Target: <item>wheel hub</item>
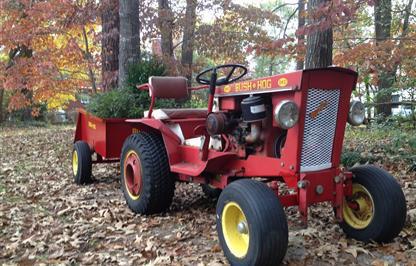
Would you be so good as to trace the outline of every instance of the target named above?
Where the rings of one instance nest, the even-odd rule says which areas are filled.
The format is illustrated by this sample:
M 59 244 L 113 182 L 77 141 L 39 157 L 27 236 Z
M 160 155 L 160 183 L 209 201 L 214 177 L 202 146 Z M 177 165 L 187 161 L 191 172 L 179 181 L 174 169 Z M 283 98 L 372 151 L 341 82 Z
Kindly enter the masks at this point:
M 224 207 L 222 214 L 222 222 L 221 220 L 222 229 L 225 241 L 228 248 L 233 255 L 239 258 L 242 258 L 246 256 L 248 251 L 249 245 L 249 229 L 246 217 L 241 208 L 237 203 L 233 202 L 228 202 Z
M 374 214 L 374 202 L 370 193 L 365 187 L 357 183 L 353 183 L 353 193 L 352 197 L 344 202 L 343 213 L 343 217 L 345 222 L 352 227 L 356 229 L 363 229 L 367 227 L 371 222 L 373 218 Z
M 140 196 L 141 191 L 142 187 L 141 169 L 141 165 L 139 157 L 135 151 L 131 150 L 126 154 L 124 161 L 124 178 L 126 189 L 129 195 L 133 200 L 137 200 Z
M 237 231 L 241 234 L 247 234 L 248 232 L 248 228 L 246 222 L 242 221 L 238 223 L 237 227 Z

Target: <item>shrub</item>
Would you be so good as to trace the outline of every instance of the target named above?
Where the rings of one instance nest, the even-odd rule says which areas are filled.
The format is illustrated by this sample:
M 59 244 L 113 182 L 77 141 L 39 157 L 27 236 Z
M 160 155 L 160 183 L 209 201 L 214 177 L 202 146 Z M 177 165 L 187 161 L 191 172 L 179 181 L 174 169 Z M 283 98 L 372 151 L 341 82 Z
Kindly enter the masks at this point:
M 142 57 L 140 62 L 136 64 L 131 65 L 128 70 L 127 87 L 134 88 L 136 91 L 135 85 L 140 84 L 147 83 L 150 76 L 162 76 L 166 75 L 166 67 L 158 60 L 146 55 Z
M 141 117 L 143 114 L 143 108 L 137 104 L 135 95 L 131 91 L 131 89 L 127 88 L 122 88 L 124 89 L 115 90 L 100 94 L 97 94 L 91 101 L 87 108 L 88 111 L 96 116 L 103 118 L 118 118 L 116 117 L 130 118 Z
M 88 111 L 96 116 L 103 118 L 142 118 L 145 110 L 148 110 L 150 103 L 150 99 L 148 91 L 141 91 L 136 88 L 137 84 L 147 83 L 150 76 L 164 76 L 166 71 L 165 67 L 160 61 L 145 55 L 140 62 L 129 67 L 128 74 L 127 84 L 125 88 L 115 90 L 93 96 L 87 108 Z M 188 101 L 179 101 L 162 99 L 158 99 L 156 102 L 155 108 L 193 108 L 206 107 L 207 99 L 207 94 L 203 91 L 197 91 Z
M 135 86 L 139 84 L 147 83 L 150 76 L 161 76 L 165 74 L 165 68 L 163 64 L 153 58 L 145 57 L 139 63 L 129 66 L 127 84 L 125 88 L 123 88 L 99 94 L 93 96 L 87 108 L 88 111 L 96 116 L 103 118 L 138 118 L 143 117 L 143 112 L 147 109 L 150 104 L 150 98 L 147 91 L 139 91 Z
M 8 119 L 9 121 L 20 122 L 26 121 L 27 122 L 35 121 L 42 122 L 46 122 L 47 104 L 45 103 L 34 103 L 30 105 L 17 110 L 11 111 L 8 115 Z M 37 113 L 38 114 L 34 115 L 33 111 L 37 109 Z

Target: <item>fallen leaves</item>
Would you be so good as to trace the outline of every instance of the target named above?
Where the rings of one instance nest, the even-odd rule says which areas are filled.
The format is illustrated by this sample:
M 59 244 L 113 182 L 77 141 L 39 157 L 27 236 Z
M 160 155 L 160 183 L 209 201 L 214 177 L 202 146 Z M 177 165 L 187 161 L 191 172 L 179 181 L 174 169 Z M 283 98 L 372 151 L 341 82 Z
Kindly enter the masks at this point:
M 174 201 L 169 211 L 163 214 L 147 216 L 134 215 L 128 208 L 120 191 L 118 165 L 93 165 L 93 174 L 96 182 L 87 186 L 76 186 L 72 181 L 70 159 L 73 131 L 72 127 L 53 127 L 48 129 L 31 128 L 4 130 L 0 132 L 1 149 L 8 152 L 0 155 L 0 263 L 25 264 L 107 264 L 130 265 L 198 265 L 215 266 L 227 264 L 217 238 L 215 219 L 215 203 L 204 196 L 197 185 L 189 184 L 177 184 Z M 394 173 L 402 184 L 408 201 L 408 220 L 405 228 L 394 243 L 385 245 L 365 244 L 346 238 L 339 226 L 334 221 L 331 207 L 327 204 L 320 204 L 310 209 L 309 227 L 305 229 L 299 225 L 300 218 L 296 208 L 292 207 L 286 209 L 290 232 L 289 247 L 284 263 L 290 265 L 319 264 L 350 264 L 383 265 L 416 261 L 416 225 L 414 216 L 416 208 L 416 178 L 401 170 Z
M 373 256 L 369 251 L 361 247 L 356 246 L 352 246 L 350 247 L 346 249 L 345 248 L 345 252 L 350 254 L 353 255 L 354 258 L 358 258 L 357 257 L 360 252 L 365 254 L 369 254 L 369 255 Z

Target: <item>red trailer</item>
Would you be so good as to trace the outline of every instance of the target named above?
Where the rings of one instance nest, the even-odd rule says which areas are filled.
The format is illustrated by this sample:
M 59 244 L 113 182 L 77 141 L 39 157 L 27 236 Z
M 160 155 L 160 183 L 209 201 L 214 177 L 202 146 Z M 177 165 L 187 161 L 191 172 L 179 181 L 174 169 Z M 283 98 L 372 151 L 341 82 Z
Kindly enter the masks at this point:
M 85 184 L 91 182 L 91 172 L 92 164 L 118 162 L 120 159 L 120 153 L 124 140 L 133 133 L 137 132 L 137 129 L 134 129 L 134 125 L 126 122 L 126 119 L 117 118 L 103 119 L 90 114 L 83 109 L 78 109 L 77 121 L 74 142 L 74 151 L 72 157 L 74 179 L 77 184 Z M 92 154 L 96 153 L 96 160 L 92 160 Z
M 248 72 L 244 66 L 232 64 L 214 67 L 199 73 L 196 79 L 203 87 L 187 88 L 187 79 L 180 77 L 151 77 L 148 83 L 137 87 L 149 91 L 152 102 L 144 119 L 100 119 L 81 111 L 78 118 L 73 157 L 74 178 L 77 183 L 87 183 L 91 178 L 91 153 L 97 153 L 97 162 L 109 162 L 120 159 L 122 189 L 128 206 L 136 213 L 148 214 L 166 211 L 170 206 L 174 192 L 175 181 L 194 182 L 200 183 L 209 195 L 219 196 L 217 203 L 217 230 L 220 243 L 228 260 L 234 265 L 275 265 L 282 261 L 288 245 L 288 227 L 283 207 L 298 206 L 303 222 L 307 222 L 309 205 L 320 202 L 330 202 L 340 226 L 348 236 L 364 241 L 388 242 L 398 235 L 404 225 L 406 214 L 405 198 L 399 185 L 390 174 L 374 166 L 362 166 L 346 169 L 339 165 L 346 123 L 357 125 L 364 123 L 365 108 L 361 102 L 349 101 L 357 80 L 357 72 L 335 67 L 300 71 L 256 79 L 236 82 Z M 153 109 L 158 98 L 180 99 L 188 97 L 190 90 L 209 88 L 208 109 Z M 279 192 L 279 183 L 285 184 L 290 193 Z

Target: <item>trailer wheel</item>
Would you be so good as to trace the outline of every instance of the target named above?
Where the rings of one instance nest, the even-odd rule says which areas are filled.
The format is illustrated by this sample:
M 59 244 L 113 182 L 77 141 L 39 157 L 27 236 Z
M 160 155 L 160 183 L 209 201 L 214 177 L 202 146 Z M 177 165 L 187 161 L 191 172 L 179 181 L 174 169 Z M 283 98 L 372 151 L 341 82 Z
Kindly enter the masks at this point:
M 218 237 L 225 255 L 231 265 L 277 265 L 284 259 L 288 244 L 288 227 L 285 213 L 282 206 L 273 191 L 263 183 L 255 180 L 244 179 L 233 182 L 225 188 L 218 199 L 216 211 Z
M 164 211 L 169 208 L 174 194 L 175 184 L 175 180 L 170 171 L 167 155 L 163 141 L 160 135 L 153 133 L 142 132 L 130 136 L 124 141 L 121 157 L 121 182 L 122 190 L 128 206 L 133 212 L 143 214 L 150 214 Z
M 222 191 L 223 190 L 212 186 L 209 184 L 201 184 L 201 187 L 204 194 L 208 197 L 212 199 L 218 199 Z
M 73 172 L 74 182 L 79 185 L 84 184 L 91 183 L 92 179 L 91 178 L 92 168 L 91 151 L 89 146 L 86 142 L 82 141 L 78 141 L 74 143 L 72 155 L 72 168 Z
M 399 234 L 403 227 L 406 219 L 406 201 L 402 189 L 392 175 L 380 168 L 369 165 L 353 167 L 351 170 L 354 175 L 353 180 L 353 192 L 352 196 L 345 199 L 343 209 L 343 221 L 340 226 L 348 236 L 364 242 L 368 242 L 372 240 L 381 243 L 390 242 Z

